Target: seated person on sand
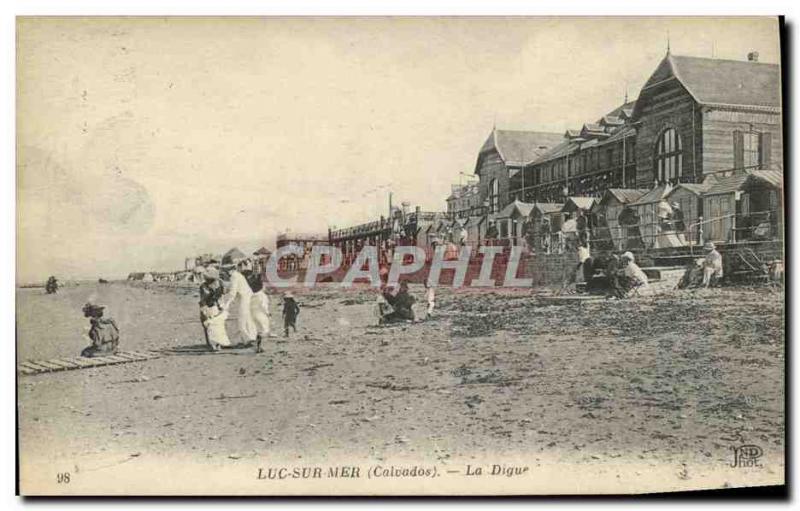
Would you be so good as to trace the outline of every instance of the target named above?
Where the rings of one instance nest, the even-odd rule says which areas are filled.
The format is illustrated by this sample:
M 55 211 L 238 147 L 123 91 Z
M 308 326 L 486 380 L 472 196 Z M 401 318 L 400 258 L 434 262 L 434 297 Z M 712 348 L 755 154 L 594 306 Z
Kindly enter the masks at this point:
M 703 276 L 702 287 L 708 287 L 712 285 L 716 285 L 723 276 L 723 263 L 721 254 L 716 249 L 714 243 L 708 242 L 703 246 L 706 251 L 706 255 L 703 261 Z
M 81 351 L 81 356 L 89 358 L 113 354 L 117 351 L 119 340 L 119 330 L 116 324 L 112 318 L 103 318 L 104 310 L 104 306 L 87 303 L 82 309 L 85 317 L 90 318 L 91 327 L 88 335 L 92 344 Z
M 387 293 L 393 302 L 395 298 L 389 292 L 387 286 L 383 286 L 377 295 L 375 306 L 375 313 L 378 320 L 378 324 L 381 325 L 385 323 L 386 317 L 394 311 L 393 307 L 389 304 L 389 300 L 386 298 Z
M 620 258 L 617 254 L 612 253 L 606 261 L 604 272 L 607 279 L 607 292 L 606 296 L 609 298 L 623 298 L 625 293 L 620 281 L 620 267 L 621 263 Z
M 649 283 L 648 278 L 641 268 L 636 264 L 634 255 L 629 251 L 622 254 L 621 259 L 623 267 L 623 277 L 621 280 L 621 284 L 623 291 L 625 297 L 629 297 L 635 294 L 645 294 L 649 289 Z
M 702 285 L 703 275 L 703 267 L 705 259 L 704 258 L 700 258 L 687 263 L 685 270 L 678 284 L 678 289 L 686 289 L 698 287 Z
M 408 284 L 404 282 L 400 284 L 400 289 L 398 293 L 392 297 L 392 301 L 389 302 L 394 310 L 393 312 L 384 317 L 384 322 L 388 323 L 404 321 L 413 321 L 415 317 L 413 310 L 413 305 L 416 300 L 408 293 Z

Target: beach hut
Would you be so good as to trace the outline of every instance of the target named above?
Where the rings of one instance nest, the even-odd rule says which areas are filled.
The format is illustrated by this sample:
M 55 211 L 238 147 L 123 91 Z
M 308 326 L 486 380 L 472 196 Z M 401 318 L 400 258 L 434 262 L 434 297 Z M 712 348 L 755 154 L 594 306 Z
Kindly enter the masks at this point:
M 590 214 L 596 198 L 590 197 L 568 197 L 560 211 L 565 215 L 566 218 L 575 218 L 578 210 L 582 210 L 586 214 Z
M 662 219 L 671 213 L 671 209 L 665 199 L 672 190 L 672 185 L 668 183 L 658 185 L 627 206 L 621 215 L 620 219 L 621 223 L 628 226 L 628 236 L 626 248 L 638 248 L 638 241 L 633 238 L 639 237 L 643 246 L 647 248 L 654 248 L 675 247 L 683 245 L 673 231 L 665 229 L 665 225 Z M 631 227 L 628 218 L 638 218 L 638 233 L 634 233 L 635 227 Z
M 703 239 L 708 241 L 723 242 L 732 242 L 748 240 L 754 236 L 760 238 L 777 236 L 781 229 L 778 229 L 783 181 L 782 172 L 775 170 L 754 170 L 736 173 L 732 176 L 720 178 L 703 193 Z M 763 224 L 769 224 L 768 232 L 764 233 Z
M 611 188 L 606 190 L 599 200 L 593 204 L 591 212 L 596 225 L 593 236 L 592 243 L 596 248 L 608 250 L 622 250 L 626 248 L 627 230 L 619 223 L 619 217 L 625 207 L 641 198 L 648 191 L 641 189 L 633 189 Z
M 779 239 L 783 236 L 782 218 L 783 204 L 783 172 L 776 170 L 753 170 L 741 186 L 741 223 L 741 239 L 754 240 Z M 740 239 L 740 232 L 737 230 L 737 240 Z
M 527 203 L 516 200 L 506 206 L 502 211 L 497 214 L 496 219 L 499 226 L 500 237 L 508 239 L 512 245 L 521 245 L 524 236 L 523 227 L 528 220 L 529 216 L 533 207 L 533 203 Z
M 700 219 L 703 215 L 703 195 L 714 183 L 716 179 L 708 179 L 701 184 L 691 183 L 681 183 L 675 186 L 667 195 L 665 199 L 670 205 L 677 204 L 683 215 L 683 220 L 686 229 L 684 233 L 687 244 L 694 245 L 700 243 L 698 234 L 701 229 L 699 224 Z
M 258 274 L 263 274 L 266 270 L 266 266 L 269 259 L 271 255 L 271 251 L 265 247 L 261 247 L 253 253 L 254 258 L 253 265 L 253 271 Z
M 542 250 L 547 254 L 553 246 L 553 242 L 552 238 L 554 234 L 559 232 L 562 224 L 563 216 L 561 212 L 564 203 L 534 203 L 530 211 L 528 219 L 529 224 L 528 241 L 530 247 L 535 250 Z
M 731 176 L 718 178 L 703 194 L 703 220 L 702 227 L 703 239 L 707 241 L 722 242 L 735 241 L 735 226 L 739 200 L 741 195 L 741 187 L 747 179 L 749 174 L 745 172 L 739 172 Z

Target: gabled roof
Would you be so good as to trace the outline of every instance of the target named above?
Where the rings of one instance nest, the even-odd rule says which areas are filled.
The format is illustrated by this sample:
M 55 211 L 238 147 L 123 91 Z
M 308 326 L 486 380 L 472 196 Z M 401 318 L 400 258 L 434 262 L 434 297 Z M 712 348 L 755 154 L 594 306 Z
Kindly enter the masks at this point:
M 696 195 L 700 196 L 712 187 L 716 180 L 707 180 L 702 183 L 680 183 L 673 188 L 667 195 L 665 198 L 667 198 L 677 191 L 681 189 L 685 189 Z
M 527 217 L 529 216 L 534 204 L 530 203 L 526 203 L 516 200 L 515 201 L 507 205 L 502 211 L 497 214 L 497 218 L 510 218 L 516 210 L 520 216 Z
M 608 136 L 608 134 L 603 126 L 599 124 L 595 123 L 587 123 L 583 125 L 581 132 L 581 137 L 604 137 Z
M 606 115 L 600 120 L 600 124 L 604 126 L 608 126 L 615 127 L 624 124 L 624 120 L 618 116 Z
M 622 118 L 626 117 L 630 117 L 636 104 L 636 100 L 632 100 L 624 103 L 617 107 L 612 111 L 607 113 L 605 117 L 618 117 Z
M 559 133 L 494 129 L 480 150 L 482 154 L 492 150 L 496 150 L 506 165 L 522 166 L 532 162 L 547 150 L 563 141 L 563 134 Z
M 641 189 L 632 189 L 610 188 L 609 187 L 598 202 L 600 206 L 607 204 L 612 197 L 623 204 L 627 204 L 635 202 L 648 192 L 647 190 Z
M 738 173 L 731 176 L 720 178 L 708 188 L 703 195 L 716 195 L 730 193 L 745 189 L 757 183 L 777 188 L 783 188 L 783 173 L 777 170 L 752 170 Z
M 712 184 L 710 188 L 704 192 L 704 195 L 716 195 L 736 192 L 747 179 L 749 174 L 745 172 L 740 172 L 730 176 L 718 178 L 716 182 Z
M 563 203 L 539 203 L 537 202 L 530 211 L 537 210 L 543 214 L 548 214 L 557 212 L 561 211 L 564 205 Z
M 623 126 L 616 129 L 610 137 L 600 143 L 602 144 L 606 144 L 628 137 L 636 135 L 636 129 L 632 127 L 625 127 Z
M 562 208 L 561 212 L 562 211 L 566 213 L 582 209 L 586 211 L 590 210 L 596 199 L 592 197 L 569 197 Z
M 253 255 L 270 255 L 271 253 L 272 252 L 265 247 L 262 247 L 253 253 Z
M 748 187 L 754 184 L 764 184 L 776 188 L 783 188 L 783 173 L 778 170 L 753 170 L 743 185 L 744 187 Z
M 652 189 L 634 202 L 630 203 L 631 206 L 651 204 L 662 200 L 672 191 L 672 185 L 668 184 L 661 184 Z
M 682 56 L 667 54 L 643 87 L 642 92 L 662 82 L 676 78 L 695 100 L 698 104 L 719 107 L 746 106 L 778 111 L 781 107 L 780 80 L 780 67 L 776 64 Z

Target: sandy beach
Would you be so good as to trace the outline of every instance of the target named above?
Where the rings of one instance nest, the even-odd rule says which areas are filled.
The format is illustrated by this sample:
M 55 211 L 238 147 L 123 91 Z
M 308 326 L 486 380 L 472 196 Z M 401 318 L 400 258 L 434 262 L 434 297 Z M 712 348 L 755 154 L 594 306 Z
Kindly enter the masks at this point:
M 21 360 L 76 356 L 86 344 L 87 322 L 79 310 L 87 300 L 103 303 L 120 325 L 122 350 L 187 349 L 149 361 L 18 378 L 20 459 L 23 488 L 88 494 L 102 490 L 154 492 L 167 483 L 156 467 L 184 465 L 245 474 L 239 484 L 204 487 L 210 493 L 295 493 L 298 486 L 259 487 L 252 474 L 266 463 L 389 463 L 405 460 L 459 470 L 476 460 L 519 461 L 533 467 L 550 467 L 551 487 L 567 493 L 597 489 L 597 477 L 612 492 L 697 488 L 782 483 L 784 467 L 784 365 L 783 292 L 762 287 L 672 292 L 662 296 L 570 306 L 539 306 L 531 290 L 438 291 L 438 312 L 433 320 L 386 327 L 375 327 L 372 289 L 343 290 L 332 286 L 296 291 L 301 308 L 298 334 L 282 337 L 278 296 L 271 295 L 273 326 L 280 336 L 267 341 L 263 355 L 240 349 L 211 354 L 191 350 L 204 344 L 197 313 L 197 289 L 153 284 L 89 284 L 63 288 L 57 295 L 46 295 L 42 289 L 17 290 L 17 358 Z M 760 468 L 731 468 L 733 446 L 752 443 L 763 449 Z M 56 472 L 72 472 L 72 487 L 56 487 Z M 134 473 L 138 478 L 118 488 L 114 477 Z M 423 288 L 412 285 L 412 294 L 422 301 Z M 229 320 L 229 335 L 237 339 L 235 321 Z M 481 493 L 462 482 L 461 493 Z

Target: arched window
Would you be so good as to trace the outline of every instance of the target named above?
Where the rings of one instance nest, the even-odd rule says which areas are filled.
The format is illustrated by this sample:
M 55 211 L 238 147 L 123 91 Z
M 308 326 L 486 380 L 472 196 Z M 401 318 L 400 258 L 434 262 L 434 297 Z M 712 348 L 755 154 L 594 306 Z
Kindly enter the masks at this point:
M 680 137 L 675 128 L 669 128 L 661 134 L 657 144 L 656 159 L 657 178 L 659 182 L 667 182 L 674 181 L 682 175 L 682 146 Z
M 489 184 L 489 194 L 490 212 L 495 212 L 499 211 L 499 183 L 497 179 L 492 179 Z

